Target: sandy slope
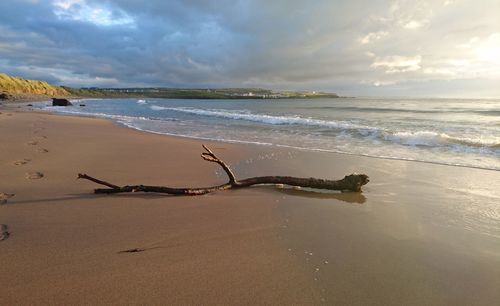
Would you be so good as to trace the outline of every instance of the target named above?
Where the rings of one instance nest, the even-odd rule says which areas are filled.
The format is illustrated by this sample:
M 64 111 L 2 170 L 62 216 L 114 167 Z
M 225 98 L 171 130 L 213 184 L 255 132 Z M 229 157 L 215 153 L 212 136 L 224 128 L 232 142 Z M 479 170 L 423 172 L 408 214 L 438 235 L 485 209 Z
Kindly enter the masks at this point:
M 500 298 L 500 216 L 498 183 L 500 172 L 321 153 L 293 151 L 278 148 L 212 143 L 211 148 L 232 165 L 238 177 L 277 174 L 336 178 L 360 169 L 370 175 L 371 181 L 363 194 L 319 194 L 308 191 L 265 187 L 223 192 L 199 197 L 176 197 L 140 194 L 105 196 L 92 195 L 93 183 L 75 179 L 78 172 L 84 172 L 117 184 L 137 183 L 182 186 L 203 186 L 224 182 L 225 178 L 215 164 L 204 162 L 199 156 L 201 149 L 199 141 L 144 133 L 116 126 L 105 120 L 59 116 L 29 112 L 18 112 L 0 109 L 0 192 L 5 194 L 6 203 L 0 206 L 0 223 L 10 235 L 0 243 L 0 305 L 54 304 L 207 304 L 247 305 L 366 304 L 465 304 L 494 305 Z M 121 253 L 139 247 L 143 252 Z

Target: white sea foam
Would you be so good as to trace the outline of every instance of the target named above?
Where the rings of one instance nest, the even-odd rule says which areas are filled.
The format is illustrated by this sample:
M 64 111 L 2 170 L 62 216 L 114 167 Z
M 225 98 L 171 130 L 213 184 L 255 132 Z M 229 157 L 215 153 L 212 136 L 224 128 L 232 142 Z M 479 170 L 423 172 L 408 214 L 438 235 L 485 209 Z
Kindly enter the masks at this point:
M 88 103 L 86 108 L 64 107 L 45 107 L 49 110 L 76 115 L 108 118 L 132 128 L 162 134 L 224 141 L 272 145 L 318 151 L 342 153 L 392 159 L 409 160 L 443 164 L 499 170 L 500 144 L 499 124 L 491 120 L 491 124 L 478 125 L 469 123 L 472 119 L 461 117 L 454 121 L 435 116 L 428 118 L 420 114 L 413 119 L 413 114 L 383 116 L 378 113 L 363 112 L 353 116 L 351 107 L 322 106 L 329 108 L 322 111 L 312 111 L 308 105 L 303 107 L 306 111 L 295 114 L 285 113 L 289 108 L 269 108 L 259 105 L 236 103 L 235 109 L 220 102 L 209 103 L 205 101 L 199 103 L 188 101 L 180 107 L 178 101 L 166 101 L 162 104 L 144 100 L 131 99 L 127 102 L 112 104 Z M 141 109 L 141 116 L 136 115 L 137 107 L 126 108 L 138 104 L 148 106 Z M 349 108 L 344 117 L 343 108 Z M 243 120 L 246 124 L 237 124 Z
M 75 115 L 92 117 L 96 117 L 112 119 L 116 120 L 120 122 L 131 122 L 139 120 L 142 121 L 177 121 L 177 119 L 169 118 L 150 117 L 138 116 L 134 116 L 118 115 L 94 112 L 87 112 L 76 110 L 72 108 L 65 107 L 59 106 L 48 106 L 44 108 L 46 110 Z
M 489 138 L 477 138 L 457 137 L 451 136 L 445 133 L 440 133 L 429 131 L 418 131 L 416 132 L 398 132 L 390 134 L 384 134 L 384 139 L 393 142 L 405 145 L 418 146 L 440 147 L 443 146 L 458 145 L 479 148 L 497 148 L 500 143 L 500 138 L 492 136 Z
M 221 109 L 202 109 L 182 107 L 164 107 L 155 105 L 151 105 L 150 108 L 156 111 L 166 110 L 191 114 L 204 116 L 208 116 L 222 118 L 237 120 L 243 120 L 274 125 L 301 125 L 325 127 L 340 129 L 353 129 L 374 130 L 378 130 L 377 128 L 355 124 L 345 121 L 324 120 L 318 119 L 308 118 L 297 116 L 278 116 L 262 114 L 255 114 L 250 112 L 240 111 L 238 112 Z
M 155 111 L 167 110 L 170 108 L 164 107 L 163 107 L 155 105 L 151 105 L 150 108 Z
M 324 127 L 342 130 L 341 134 L 348 130 L 354 131 L 373 142 L 383 140 L 401 145 L 410 146 L 444 147 L 454 146 L 455 150 L 486 149 L 497 151 L 500 149 L 500 137 L 493 136 L 478 138 L 461 137 L 451 136 L 445 133 L 439 133 L 431 131 L 393 131 L 382 129 L 382 128 L 356 124 L 344 121 L 323 120 L 296 116 L 277 116 L 261 114 L 255 114 L 248 111 L 231 111 L 220 109 L 202 109 L 182 107 L 166 107 L 155 105 L 150 105 L 150 108 L 155 111 L 160 111 L 165 110 L 191 114 L 237 120 L 243 120 L 274 125 L 299 125 Z M 179 119 L 159 117 L 141 117 L 85 112 L 65 107 L 55 107 L 49 106 L 45 109 L 66 113 L 88 116 L 95 116 L 129 122 L 135 120 L 148 120 L 175 121 Z
M 280 116 L 252 113 L 248 111 L 232 111 L 221 109 L 204 109 L 181 107 L 165 107 L 151 104 L 150 109 L 157 111 L 166 110 L 191 114 L 237 120 L 243 120 L 274 125 L 300 125 L 324 127 L 345 130 L 355 130 L 360 134 L 369 139 L 374 140 L 380 138 L 387 141 L 404 145 L 415 146 L 427 146 L 431 147 L 457 145 L 468 146 L 476 148 L 486 147 L 487 148 L 497 148 L 500 144 L 500 137 L 480 138 L 455 137 L 444 133 L 439 133 L 431 131 L 392 131 L 377 127 L 357 124 L 345 121 L 324 120 L 294 116 Z
M 221 135 L 212 137 L 196 136 L 190 134 L 174 133 L 163 131 L 158 131 L 140 127 L 134 123 L 126 122 L 121 123 L 130 128 L 155 134 L 177 136 L 201 140 L 220 141 L 232 143 L 239 143 L 260 145 L 269 146 L 273 146 L 294 149 L 309 151 L 354 155 L 367 157 L 384 159 L 409 161 L 435 164 L 470 168 L 474 168 L 488 170 L 495 170 L 500 171 L 500 167 L 490 166 L 480 166 L 472 164 L 455 162 L 431 160 L 407 157 L 387 155 L 371 152 L 366 153 L 356 152 L 349 152 L 337 149 L 328 149 L 313 147 L 307 147 L 296 145 L 291 145 L 281 144 L 274 142 L 266 142 L 251 140 L 242 140 L 222 137 Z

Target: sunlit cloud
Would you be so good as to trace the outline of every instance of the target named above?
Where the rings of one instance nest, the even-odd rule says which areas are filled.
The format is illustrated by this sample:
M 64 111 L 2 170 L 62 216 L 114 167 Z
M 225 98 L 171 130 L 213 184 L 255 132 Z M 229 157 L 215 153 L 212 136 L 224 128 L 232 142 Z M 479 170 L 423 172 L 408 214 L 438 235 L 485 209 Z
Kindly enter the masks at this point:
M 476 53 L 480 60 L 486 61 L 495 64 L 500 64 L 500 32 L 497 32 L 490 35 L 485 42 L 480 44 L 478 48 L 476 49 Z
M 385 70 L 385 73 L 399 73 L 415 71 L 419 70 L 422 67 L 420 66 L 422 59 L 421 54 L 416 56 L 409 57 L 401 56 L 389 56 L 380 58 L 376 58 L 370 67 L 377 68 L 381 68 Z
M 457 45 L 456 47 L 460 49 L 469 49 L 473 47 L 479 40 L 478 36 L 471 38 L 468 42 Z
M 429 67 L 427 68 L 426 68 L 422 71 L 426 74 L 435 75 L 452 76 L 456 76 L 457 73 L 451 69 L 447 68 L 439 68 Z
M 360 84 L 365 85 L 373 86 L 376 87 L 380 87 L 393 85 L 397 83 L 396 81 L 378 81 L 380 80 L 372 81 L 368 81 L 364 80 L 360 82 Z
M 359 39 L 359 42 L 362 44 L 368 44 L 374 42 L 383 38 L 386 37 L 389 33 L 385 31 L 380 31 L 376 32 L 372 32 L 363 37 Z
M 423 20 L 425 21 L 420 21 L 412 20 L 410 21 L 404 25 L 404 28 L 409 29 L 417 29 L 423 27 L 429 21 Z
M 129 25 L 134 25 L 134 19 L 122 11 L 112 12 L 109 8 L 89 5 L 85 0 L 55 0 L 53 3 L 54 9 L 54 13 L 59 19 L 66 20 L 71 20 L 87 22 L 100 26 Z

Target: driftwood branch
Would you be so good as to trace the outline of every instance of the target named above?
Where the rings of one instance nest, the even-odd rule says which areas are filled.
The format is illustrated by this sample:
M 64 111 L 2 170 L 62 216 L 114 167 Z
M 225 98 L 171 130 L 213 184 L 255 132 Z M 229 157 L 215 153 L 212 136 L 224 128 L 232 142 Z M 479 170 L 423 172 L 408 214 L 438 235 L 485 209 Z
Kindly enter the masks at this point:
M 346 191 L 361 192 L 361 187 L 369 182 L 368 176 L 364 174 L 354 174 L 348 175 L 340 180 L 330 180 L 314 178 L 302 178 L 286 176 L 268 176 L 254 177 L 241 180 L 237 180 L 234 174 L 228 165 L 218 157 L 207 147 L 203 145 L 205 152 L 200 155 L 204 160 L 219 164 L 228 176 L 229 182 L 221 185 L 199 188 L 179 188 L 160 186 L 132 185 L 119 186 L 94 178 L 86 174 L 78 174 L 78 179 L 86 179 L 109 188 L 97 188 L 93 191 L 98 194 L 107 194 L 133 192 L 147 192 L 162 193 L 174 195 L 201 195 L 221 190 L 234 189 L 248 187 L 255 185 L 270 184 L 280 184 L 318 189 Z
M 229 178 L 229 183 L 232 184 L 237 184 L 235 176 L 229 167 L 220 159 L 207 147 L 204 145 L 201 146 L 207 151 L 201 154 L 201 155 L 204 160 L 217 163 L 221 166 L 228 176 Z

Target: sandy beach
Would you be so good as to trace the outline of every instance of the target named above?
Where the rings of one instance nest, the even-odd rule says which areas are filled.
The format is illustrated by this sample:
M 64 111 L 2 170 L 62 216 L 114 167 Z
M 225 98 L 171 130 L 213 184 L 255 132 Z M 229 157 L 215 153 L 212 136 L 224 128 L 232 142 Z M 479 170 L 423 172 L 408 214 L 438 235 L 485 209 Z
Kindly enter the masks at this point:
M 451 305 L 496 305 L 500 299 L 500 212 L 499 171 L 494 171 L 328 153 L 302 151 L 277 147 L 211 142 L 146 133 L 122 127 L 103 119 L 63 116 L 8 108 L 0 109 L 0 194 L 4 193 L 5 202 L 0 207 L 0 224 L 7 237 L 0 242 L 0 305 L 76 305 L 80 304 L 175 305 Z M 324 193 L 269 186 L 227 191 L 196 197 L 176 197 L 154 194 L 93 195 L 94 183 L 76 179 L 78 173 L 85 173 L 119 185 L 140 184 L 175 186 L 206 186 L 226 182 L 226 176 L 216 165 L 200 159 L 201 143 L 206 144 L 230 164 L 239 178 L 260 175 L 288 175 L 337 179 L 354 172 L 368 174 L 371 180 L 362 193 Z M 130 253 L 122 251 L 138 248 L 144 251 Z

